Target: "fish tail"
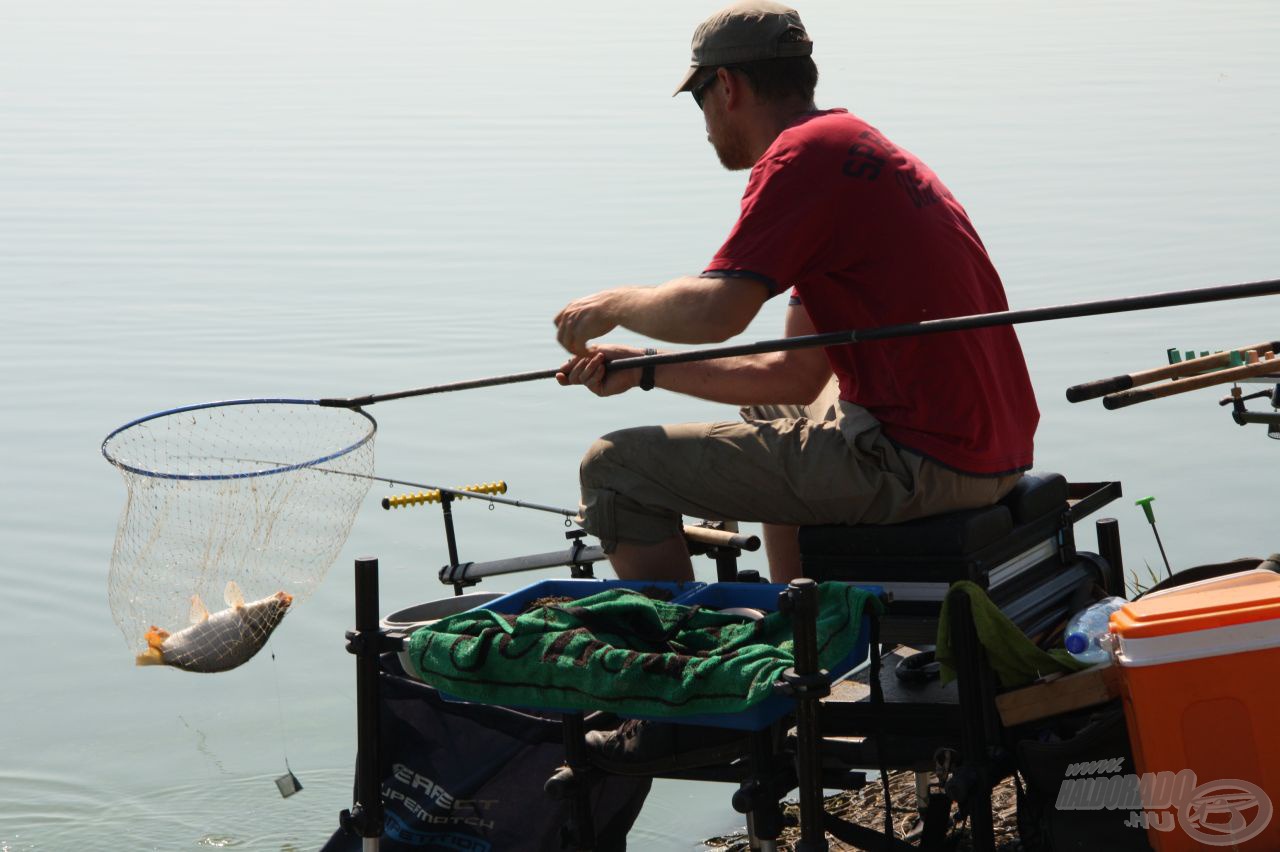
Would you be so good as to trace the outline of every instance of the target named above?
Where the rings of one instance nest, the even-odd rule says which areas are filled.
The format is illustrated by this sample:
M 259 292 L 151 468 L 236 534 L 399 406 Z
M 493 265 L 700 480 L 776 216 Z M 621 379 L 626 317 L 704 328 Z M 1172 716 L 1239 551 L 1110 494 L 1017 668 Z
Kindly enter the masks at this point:
M 164 630 L 152 625 L 150 629 L 144 636 L 148 646 L 146 650 L 135 657 L 135 665 L 141 666 L 152 665 L 164 665 L 162 645 L 169 638 L 170 634 Z

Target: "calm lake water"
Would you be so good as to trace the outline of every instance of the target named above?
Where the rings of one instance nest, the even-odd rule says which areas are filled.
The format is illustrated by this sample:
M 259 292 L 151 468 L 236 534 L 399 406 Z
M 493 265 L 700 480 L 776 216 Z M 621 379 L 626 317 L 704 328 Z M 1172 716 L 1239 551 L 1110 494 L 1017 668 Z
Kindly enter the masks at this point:
M 373 490 L 334 569 L 275 635 L 269 654 L 222 676 L 138 668 L 107 607 L 106 575 L 125 486 L 97 450 L 112 427 L 155 410 L 218 398 L 343 396 L 550 367 L 560 363 L 550 319 L 567 300 L 616 283 L 652 283 L 702 268 L 732 224 L 745 177 L 719 169 L 691 100 L 668 97 L 686 64 L 691 29 L 719 3 L 361 3 L 0 0 L 0 471 L 0 850 L 317 848 L 349 802 L 354 747 L 354 668 L 342 639 L 352 622 L 351 561 L 364 553 L 382 559 L 384 611 L 446 595 L 434 574 L 447 560 L 437 510 L 382 512 Z M 1015 309 L 1280 276 L 1280 9 L 1274 2 L 851 3 L 811 0 L 800 9 L 816 41 L 820 106 L 848 106 L 931 164 L 967 207 L 1003 276 Z M 1280 550 L 1274 487 L 1280 443 L 1232 422 L 1212 389 L 1115 412 L 1063 401 L 1066 385 L 1163 363 L 1165 348 L 1223 349 L 1277 336 L 1280 301 L 1271 299 L 1025 326 L 1020 331 L 1043 413 L 1036 462 L 1076 480 L 1121 479 L 1127 498 L 1107 512 L 1121 519 L 1128 567 L 1157 569 L 1161 558 L 1133 498 L 1154 494 L 1163 541 L 1176 567 Z M 575 503 L 577 457 L 596 435 L 629 424 L 730 417 L 725 408 L 659 393 L 603 400 L 545 382 L 379 405 L 378 473 L 450 486 L 505 478 L 514 496 L 558 506 Z M 633 834 L 636 850 L 684 850 L 739 824 L 725 787 L 660 784 Z M 457 509 L 462 559 L 481 560 L 558 549 L 564 528 L 553 515 L 467 504 Z M 783 305 L 768 304 L 746 338 L 779 336 Z M 287 759 L 306 789 L 284 801 L 272 785 Z M 511 589 L 538 577 L 487 581 L 482 588 Z

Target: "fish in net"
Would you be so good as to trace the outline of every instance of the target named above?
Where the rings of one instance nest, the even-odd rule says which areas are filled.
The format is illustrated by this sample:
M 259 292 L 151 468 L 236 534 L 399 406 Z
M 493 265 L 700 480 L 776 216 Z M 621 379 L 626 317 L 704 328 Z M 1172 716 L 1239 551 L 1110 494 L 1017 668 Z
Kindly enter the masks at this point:
M 113 431 L 103 442 L 102 453 L 123 475 L 128 494 L 115 539 L 108 582 L 108 596 L 113 617 L 141 664 L 162 664 L 200 672 L 223 671 L 244 663 L 259 651 L 286 613 L 313 592 L 345 543 L 361 503 L 373 480 L 375 420 L 363 410 L 320 406 L 311 400 L 231 400 L 179 408 L 137 419 Z M 225 600 L 227 608 L 210 615 L 204 601 Z

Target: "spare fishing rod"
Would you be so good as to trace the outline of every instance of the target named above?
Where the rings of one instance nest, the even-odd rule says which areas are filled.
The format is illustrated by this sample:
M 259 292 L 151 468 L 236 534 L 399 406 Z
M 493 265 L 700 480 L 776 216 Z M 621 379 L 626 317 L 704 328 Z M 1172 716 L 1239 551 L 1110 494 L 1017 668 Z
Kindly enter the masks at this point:
M 857 329 L 768 340 L 751 343 L 617 359 L 605 365 L 607 370 L 626 369 L 709 360 L 745 355 L 876 341 L 897 338 L 986 328 L 1232 300 L 1280 293 L 1280 280 L 1261 281 L 1029 309 L 994 312 L 867 329 Z M 382 402 L 425 395 L 527 382 L 554 377 L 561 369 L 555 368 L 350 398 L 329 398 L 316 401 L 321 406 L 356 409 Z
M 572 518 L 577 516 L 577 510 L 534 503 L 495 495 L 507 493 L 506 481 L 474 484 L 452 488 L 415 482 L 407 480 L 320 466 L 312 464 L 309 469 L 324 473 L 421 489 L 418 494 L 384 497 L 380 503 L 385 510 L 423 503 L 439 502 L 443 493 L 454 498 L 468 498 L 481 500 L 486 502 L 536 510 Z M 283 469 L 287 463 L 273 460 L 252 459 L 238 459 Z
M 536 510 L 561 515 L 567 518 L 577 517 L 577 510 L 539 504 L 495 495 L 506 493 L 507 487 L 505 481 L 464 486 L 459 488 L 451 488 L 377 476 L 358 475 L 361 477 L 394 485 L 401 485 L 425 490 L 419 494 L 384 497 L 380 503 L 385 510 L 424 503 L 439 502 L 441 493 L 458 498 L 476 499 L 491 503 Z M 345 475 L 352 475 L 339 471 L 333 471 Z

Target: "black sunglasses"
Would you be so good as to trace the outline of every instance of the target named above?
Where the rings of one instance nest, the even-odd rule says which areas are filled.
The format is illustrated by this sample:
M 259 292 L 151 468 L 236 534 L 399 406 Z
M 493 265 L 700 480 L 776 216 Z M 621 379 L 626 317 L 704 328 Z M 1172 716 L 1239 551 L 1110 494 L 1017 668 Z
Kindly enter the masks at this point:
M 718 79 L 718 75 L 714 70 L 710 75 L 691 89 L 690 92 L 696 104 L 700 110 L 703 108 L 703 100 L 710 87 Z

